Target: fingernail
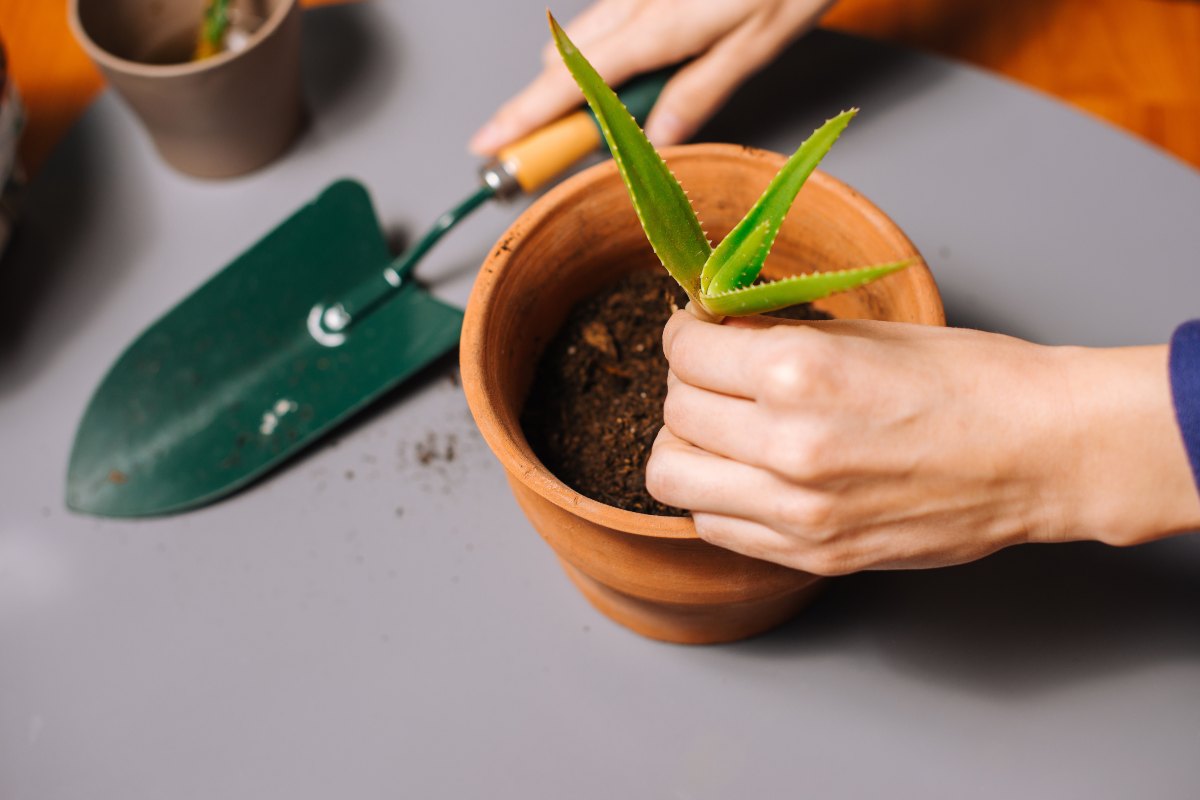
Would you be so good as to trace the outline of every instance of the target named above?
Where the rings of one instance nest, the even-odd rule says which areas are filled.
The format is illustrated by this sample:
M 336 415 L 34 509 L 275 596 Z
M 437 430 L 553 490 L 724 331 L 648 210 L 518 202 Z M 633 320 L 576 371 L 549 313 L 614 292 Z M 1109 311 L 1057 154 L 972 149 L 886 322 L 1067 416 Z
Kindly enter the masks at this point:
M 504 142 L 505 136 L 503 128 L 495 122 L 488 122 L 471 137 L 468 146 L 471 151 L 479 155 L 492 155 Z
M 678 143 L 685 137 L 686 129 L 684 121 L 678 116 L 666 109 L 657 110 L 648 121 L 645 130 L 647 138 L 656 146 L 664 146 Z

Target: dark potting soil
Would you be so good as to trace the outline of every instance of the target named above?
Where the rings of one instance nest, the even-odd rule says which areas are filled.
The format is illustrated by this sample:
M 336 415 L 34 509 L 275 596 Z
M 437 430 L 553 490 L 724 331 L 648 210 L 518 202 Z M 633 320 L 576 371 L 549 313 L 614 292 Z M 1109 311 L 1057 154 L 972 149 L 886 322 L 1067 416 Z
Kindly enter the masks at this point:
M 662 330 L 673 311 L 686 305 L 687 296 L 666 272 L 658 268 L 637 270 L 573 308 L 556 337 L 549 342 L 538 366 L 521 422 L 531 446 L 546 467 L 562 481 L 587 497 L 628 511 L 681 517 L 688 512 L 662 504 L 650 496 L 645 487 L 645 468 L 653 442 L 662 425 L 668 366 L 661 347 Z M 778 314 L 797 319 L 826 319 L 830 316 L 805 304 Z

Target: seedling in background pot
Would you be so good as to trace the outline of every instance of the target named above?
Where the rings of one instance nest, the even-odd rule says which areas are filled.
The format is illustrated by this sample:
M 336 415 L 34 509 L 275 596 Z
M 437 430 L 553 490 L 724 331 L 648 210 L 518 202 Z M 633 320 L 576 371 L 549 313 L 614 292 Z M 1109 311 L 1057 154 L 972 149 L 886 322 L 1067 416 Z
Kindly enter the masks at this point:
M 548 15 L 554 41 L 562 58 L 596 116 L 647 237 L 662 264 L 687 293 L 698 316 L 715 318 L 765 313 L 853 289 L 909 266 L 910 260 L 831 272 L 815 272 L 764 283 L 756 283 L 780 228 L 800 189 L 858 110 L 845 111 L 824 124 L 803 143 L 774 178 L 757 202 L 714 250 L 683 188 L 623 104 L 569 39 L 552 15 Z
M 210 0 L 204 8 L 192 59 L 200 60 L 227 52 L 238 52 L 247 46 L 252 35 L 265 21 L 267 11 L 259 0 Z

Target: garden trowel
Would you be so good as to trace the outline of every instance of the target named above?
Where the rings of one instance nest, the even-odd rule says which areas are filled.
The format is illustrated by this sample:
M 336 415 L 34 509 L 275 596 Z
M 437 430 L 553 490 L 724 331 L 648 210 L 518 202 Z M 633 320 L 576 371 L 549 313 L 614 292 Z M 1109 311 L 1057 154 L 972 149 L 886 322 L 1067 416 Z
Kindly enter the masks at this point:
M 72 509 L 101 516 L 130 517 L 178 512 L 217 500 L 257 479 L 456 346 L 463 312 L 436 299 L 408 274 L 424 254 L 463 217 L 488 200 L 538 188 L 602 144 L 598 127 L 588 111 L 580 111 L 547 126 L 502 151 L 481 173 L 481 187 L 438 219 L 433 228 L 400 258 L 393 260 L 365 187 L 351 180 L 337 181 L 145 330 L 116 361 L 92 396 L 76 434 L 67 476 L 67 504 Z M 660 71 L 632 82 L 620 94 L 639 122 L 650 110 L 669 73 Z

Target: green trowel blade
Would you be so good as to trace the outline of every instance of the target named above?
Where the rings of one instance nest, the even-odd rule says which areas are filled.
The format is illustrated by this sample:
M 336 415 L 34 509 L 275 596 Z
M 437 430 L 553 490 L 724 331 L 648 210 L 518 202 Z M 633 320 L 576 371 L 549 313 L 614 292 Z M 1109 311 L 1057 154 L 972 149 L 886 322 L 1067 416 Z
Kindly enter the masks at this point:
M 411 281 L 340 336 L 310 334 L 313 313 L 365 281 L 377 278 L 392 260 L 366 190 L 354 181 L 335 183 L 146 330 L 118 359 L 93 395 L 76 435 L 68 472 L 67 503 L 73 509 L 98 515 L 125 517 L 176 512 L 211 502 L 253 481 L 305 447 L 383 393 L 456 346 L 461 328 L 462 311 L 439 301 Z

